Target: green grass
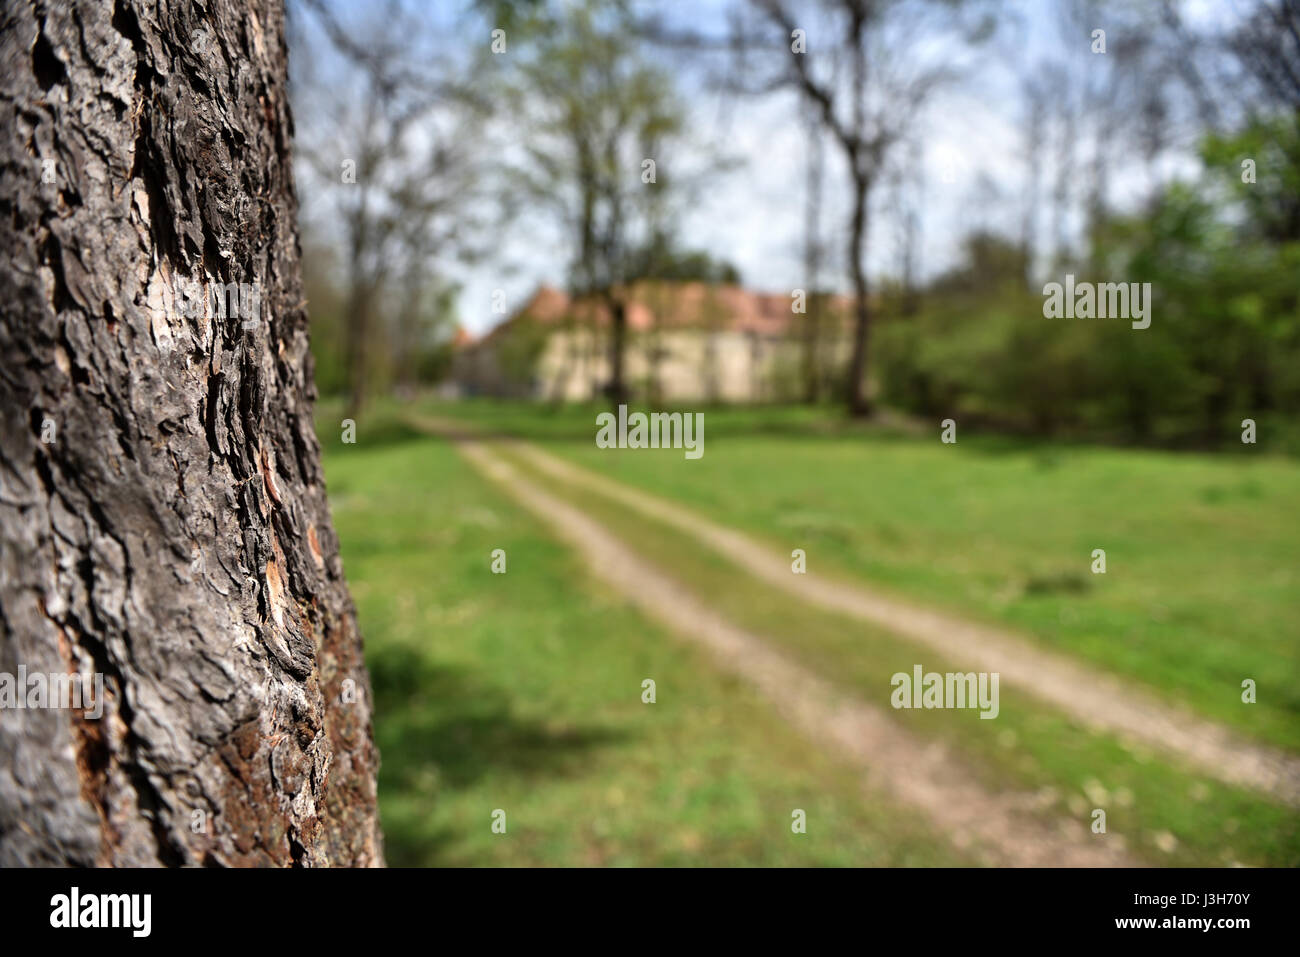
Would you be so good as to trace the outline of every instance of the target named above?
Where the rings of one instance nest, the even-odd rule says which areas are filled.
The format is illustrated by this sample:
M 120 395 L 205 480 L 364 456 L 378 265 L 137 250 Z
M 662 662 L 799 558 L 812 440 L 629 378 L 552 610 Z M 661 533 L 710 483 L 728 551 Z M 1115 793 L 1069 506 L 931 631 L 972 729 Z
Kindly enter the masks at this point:
M 1300 818 L 1292 811 L 1242 789 L 1227 786 L 1204 774 L 1171 765 L 1143 748 L 1126 746 L 1063 717 L 1013 688 L 1002 686 L 998 719 L 982 721 L 974 711 L 896 711 L 893 718 L 925 737 L 943 739 L 966 758 L 968 769 L 991 791 L 1012 788 L 1041 795 L 1040 811 L 1089 823 L 1095 806 L 1106 809 L 1109 835 L 1123 835 L 1130 850 L 1152 863 L 1181 866 L 1221 866 L 1239 863 L 1292 866 L 1300 862 Z M 560 482 L 528 469 L 525 459 L 513 456 L 515 463 L 555 494 L 580 500 L 585 513 L 599 520 L 683 585 L 708 600 L 729 618 L 759 634 L 843 688 L 882 708 L 888 705 L 891 675 L 921 662 L 928 671 L 962 670 L 958 665 L 861 622 L 807 606 L 785 592 L 759 586 L 728 561 L 700 547 L 682 533 L 637 515 L 600 496 L 568 489 Z
M 374 683 L 376 736 L 381 753 L 379 792 L 388 863 L 396 865 L 929 865 L 969 863 L 907 811 L 863 790 L 859 775 L 820 754 L 744 686 L 717 673 L 699 653 L 670 639 L 589 577 L 579 561 L 472 471 L 445 443 L 417 436 L 382 411 L 359 424 L 356 445 L 339 444 L 337 409 L 328 406 L 318 414 L 332 507 Z M 497 547 L 507 551 L 507 574 L 490 574 L 490 553 Z M 657 682 L 657 703 L 643 705 L 641 681 L 648 676 Z M 791 810 L 807 811 L 808 833 L 791 834 Z M 492 834 L 492 812 L 506 810 L 507 834 Z
M 479 401 L 430 405 L 434 411 L 530 438 L 586 467 L 696 508 L 717 521 L 739 527 L 786 551 L 801 547 L 819 571 L 863 580 L 901 596 L 1014 628 L 1052 648 L 1144 683 L 1173 702 L 1184 703 L 1259 740 L 1300 749 L 1300 463 L 1250 452 L 1219 457 L 1010 440 L 958 432 L 957 445 L 940 444 L 938 424 L 918 435 L 845 423 L 834 411 L 804 408 L 706 410 L 704 458 L 687 462 L 680 451 L 601 450 L 594 446 L 596 405 L 559 408 Z M 1249 677 L 1258 684 L 1258 703 L 1241 703 L 1241 683 Z M 1107 574 L 1090 573 L 1094 548 L 1106 549 Z

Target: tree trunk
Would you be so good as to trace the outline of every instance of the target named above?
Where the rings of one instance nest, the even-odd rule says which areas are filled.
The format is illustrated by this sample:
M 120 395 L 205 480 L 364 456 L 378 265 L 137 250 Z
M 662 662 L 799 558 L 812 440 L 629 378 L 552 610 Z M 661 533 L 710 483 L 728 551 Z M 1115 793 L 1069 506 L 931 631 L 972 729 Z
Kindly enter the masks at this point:
M 821 401 L 823 378 L 820 337 L 822 297 L 811 287 L 807 296 L 803 350 L 804 400 L 806 404 L 815 404 Z
M 848 411 L 854 417 L 870 416 L 871 406 L 866 384 L 871 316 L 864 252 L 866 238 L 869 185 L 856 181 L 854 210 L 851 223 L 849 242 L 849 265 L 855 292 L 855 313 L 854 334 L 848 381 Z
M 345 409 L 345 417 L 355 420 L 359 418 L 365 406 L 369 388 L 369 356 L 371 293 L 362 283 L 354 281 L 346 309 L 346 333 L 348 397 Z
M 353 184 L 359 193 L 356 207 L 347 216 L 350 262 L 348 289 L 344 318 L 345 322 L 346 374 L 348 397 L 345 409 L 345 418 L 355 420 L 360 417 L 367 400 L 369 387 L 370 349 L 372 308 L 379 282 L 366 264 L 372 242 L 369 213 L 370 203 L 370 164 L 366 163 L 361 172 L 361 183 Z
M 0 319 L 0 674 L 102 674 L 102 718 L 81 710 L 29 707 L 0 710 L 0 865 L 369 865 L 382 863 L 376 812 L 370 688 L 326 500 L 311 407 L 314 391 L 299 267 L 281 3 L 270 0 L 209 0 L 207 4 L 85 1 L 71 4 L 7 4 L 0 113 L 9 135 L 0 149 L 3 301 Z M 230 317 L 182 308 L 176 283 L 249 283 L 260 292 L 260 312 Z
M 610 356 L 611 374 L 608 386 L 608 396 L 615 407 L 628 401 L 628 391 L 625 380 L 626 335 L 627 329 L 626 306 L 621 297 L 616 295 L 608 295 L 607 302 L 611 317 L 611 352 Z
M 803 363 L 804 401 L 810 404 L 816 404 L 821 398 L 823 376 L 820 353 L 820 298 L 818 291 L 820 283 L 821 247 L 820 217 L 824 166 L 824 150 L 820 127 L 815 114 L 810 109 L 808 127 L 805 134 L 809 149 L 805 198 L 804 283 L 806 290 L 806 307 Z

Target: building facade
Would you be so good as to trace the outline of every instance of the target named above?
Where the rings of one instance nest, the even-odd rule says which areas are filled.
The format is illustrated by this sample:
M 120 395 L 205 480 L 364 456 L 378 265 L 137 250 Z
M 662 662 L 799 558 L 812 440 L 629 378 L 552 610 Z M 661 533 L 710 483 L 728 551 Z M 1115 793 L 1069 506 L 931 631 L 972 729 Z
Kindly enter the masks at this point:
M 697 282 L 637 284 L 623 293 L 627 322 L 624 380 L 635 398 L 653 402 L 757 402 L 790 400 L 806 395 L 809 376 L 816 375 L 826 384 L 848 363 L 850 299 L 826 296 L 804 304 L 788 294 L 763 294 L 732 286 L 713 286 Z M 457 393 L 558 401 L 584 401 L 600 396 L 611 379 L 609 310 L 592 301 L 572 300 L 560 291 L 544 286 L 515 314 L 478 341 L 459 345 L 452 364 Z

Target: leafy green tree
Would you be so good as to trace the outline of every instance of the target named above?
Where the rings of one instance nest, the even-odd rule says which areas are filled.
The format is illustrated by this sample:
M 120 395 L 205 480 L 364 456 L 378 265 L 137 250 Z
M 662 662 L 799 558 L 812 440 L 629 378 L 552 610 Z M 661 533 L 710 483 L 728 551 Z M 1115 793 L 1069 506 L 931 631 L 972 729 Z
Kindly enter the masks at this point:
M 627 338 L 626 295 L 627 285 L 642 276 L 649 265 L 646 250 L 671 248 L 666 238 L 672 222 L 668 198 L 675 177 L 669 160 L 673 145 L 684 133 L 683 106 L 675 92 L 671 76 L 642 59 L 623 6 L 588 2 L 554 14 L 545 11 L 532 17 L 528 43 L 518 45 L 520 60 L 514 93 L 526 108 L 521 146 L 526 159 L 514 170 L 521 193 L 555 216 L 571 245 L 570 283 L 576 296 L 590 296 L 602 301 L 611 318 L 609 395 L 616 403 L 627 398 L 624 365 Z

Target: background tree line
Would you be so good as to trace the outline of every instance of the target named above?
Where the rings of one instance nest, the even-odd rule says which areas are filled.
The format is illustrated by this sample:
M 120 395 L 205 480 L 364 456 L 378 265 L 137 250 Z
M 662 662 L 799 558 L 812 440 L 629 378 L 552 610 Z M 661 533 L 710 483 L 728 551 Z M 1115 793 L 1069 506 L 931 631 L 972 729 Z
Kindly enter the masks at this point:
M 516 265 L 499 257 L 502 236 L 544 227 L 537 256 L 563 258 L 570 293 L 602 302 L 612 319 L 610 397 L 624 398 L 625 288 L 642 278 L 731 278 L 726 250 L 701 250 L 681 226 L 693 201 L 765 157 L 733 154 L 703 130 L 689 100 L 706 91 L 740 111 L 778 102 L 804 133 L 804 182 L 792 184 L 788 219 L 799 222 L 808 312 L 797 317 L 806 401 L 835 399 L 862 416 L 880 403 L 923 415 L 961 415 L 999 428 L 1126 441 L 1221 444 L 1245 416 L 1268 422 L 1275 437 L 1297 411 L 1296 222 L 1300 5 L 1294 0 L 1259 0 L 1234 17 L 1192 17 L 1178 0 L 1139 4 L 1067 0 L 1049 14 L 976 0 L 734 0 L 696 18 L 653 1 L 468 3 L 440 22 L 396 0 L 369 18 L 319 0 L 303 0 L 298 114 L 306 142 L 307 276 L 323 390 L 348 392 L 354 411 L 376 388 L 430 383 L 445 375 L 458 302 L 457 268 L 487 262 L 505 278 Z M 958 263 L 936 274 L 924 213 L 940 187 L 924 157 L 929 115 L 946 91 L 984 84 L 995 63 L 1009 84 L 1015 135 L 997 156 L 962 158 L 983 166 L 970 185 Z M 1069 272 L 1080 280 L 1153 283 L 1154 327 L 1138 334 L 1117 323 L 1043 319 L 1042 285 Z M 820 307 L 829 292 L 848 293 L 855 302 L 848 364 L 828 366 L 818 343 L 832 333 Z M 1027 29 L 1051 31 L 1067 57 L 1021 58 L 1018 47 Z M 1013 193 L 987 169 L 1015 168 L 1021 186 Z M 313 65 L 346 71 L 347 85 L 312 76 Z M 346 158 L 356 159 L 354 183 L 339 175 Z M 442 43 L 450 32 L 482 43 Z M 764 276 L 739 275 L 747 284 L 764 289 Z M 643 160 L 658 159 L 648 182 Z

